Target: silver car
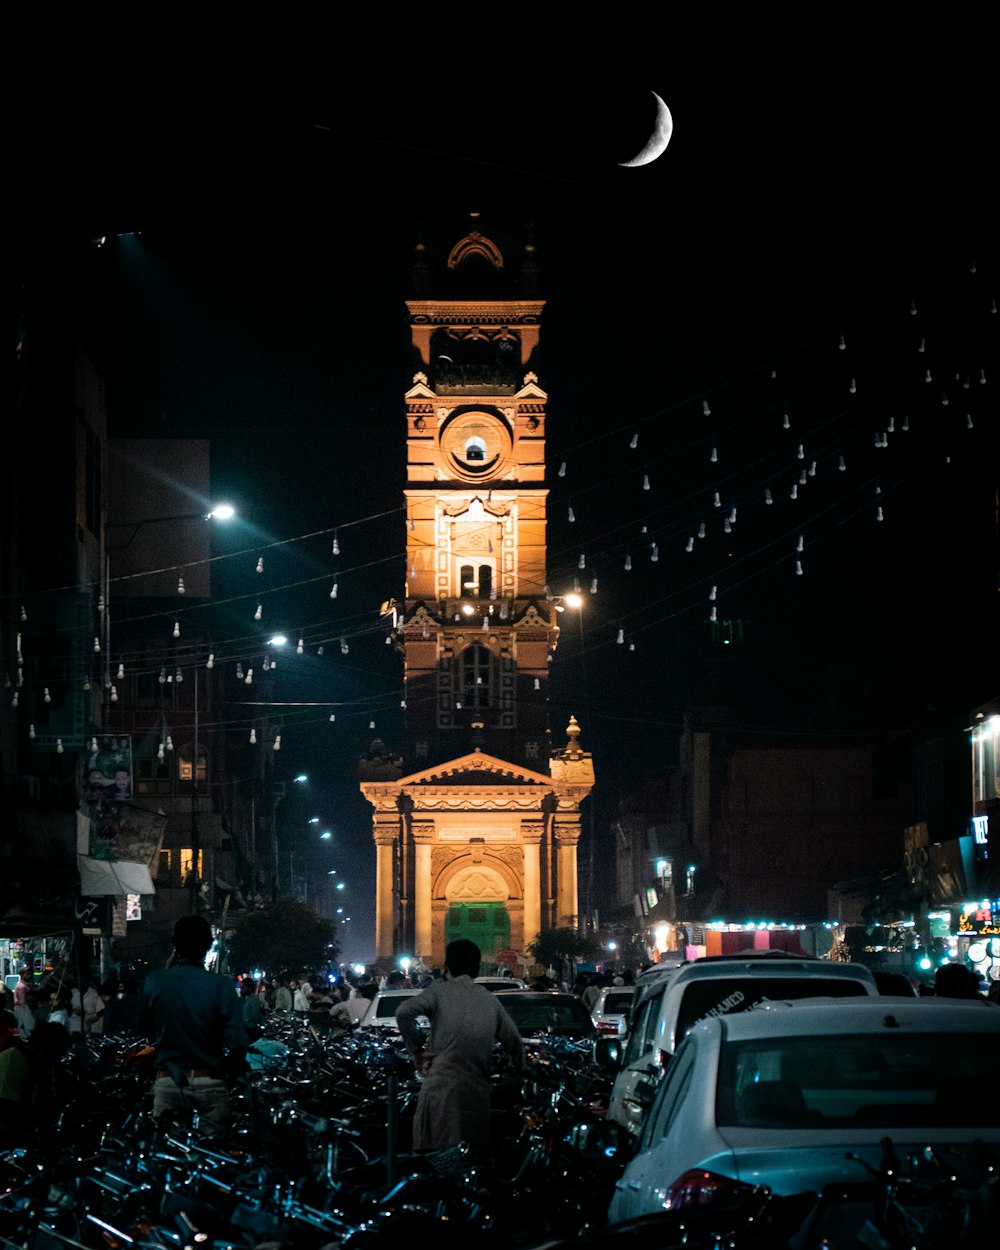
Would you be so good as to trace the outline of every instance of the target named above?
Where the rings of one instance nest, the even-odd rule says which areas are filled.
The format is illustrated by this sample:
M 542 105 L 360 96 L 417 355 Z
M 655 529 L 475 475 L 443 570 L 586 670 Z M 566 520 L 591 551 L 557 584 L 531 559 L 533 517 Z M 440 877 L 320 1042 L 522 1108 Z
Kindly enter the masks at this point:
M 866 1180 L 864 1168 L 851 1154 L 877 1168 L 886 1136 L 900 1156 L 932 1146 L 980 1141 L 1000 1147 L 1000 1011 L 988 1004 L 932 999 L 865 998 L 836 1001 L 823 999 L 768 1004 L 743 1014 L 715 1016 L 695 1025 L 678 1048 L 646 1118 L 637 1151 L 617 1183 L 609 1211 L 611 1224 L 646 1214 L 729 1203 L 750 1185 L 765 1185 L 782 1195 L 822 1189 L 825 1184 Z

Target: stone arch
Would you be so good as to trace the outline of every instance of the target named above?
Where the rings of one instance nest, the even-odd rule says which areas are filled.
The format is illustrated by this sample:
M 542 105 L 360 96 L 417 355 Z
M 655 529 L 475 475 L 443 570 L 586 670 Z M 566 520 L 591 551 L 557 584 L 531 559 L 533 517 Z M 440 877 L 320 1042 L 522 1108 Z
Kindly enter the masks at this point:
M 438 875 L 432 887 L 432 898 L 449 902 L 462 896 L 473 897 L 473 893 L 465 893 L 477 889 L 476 873 L 482 874 L 482 886 L 489 885 L 489 896 L 497 901 L 507 903 L 512 899 L 521 900 L 523 893 L 522 882 L 506 863 L 487 855 L 474 859 L 471 854 L 459 855 L 447 864 Z M 474 896 L 483 899 L 483 893 Z
M 466 260 L 474 256 L 483 258 L 496 270 L 502 269 L 504 263 L 502 254 L 497 246 L 487 237 L 473 231 L 455 244 L 448 256 L 447 265 L 448 269 L 455 269 Z

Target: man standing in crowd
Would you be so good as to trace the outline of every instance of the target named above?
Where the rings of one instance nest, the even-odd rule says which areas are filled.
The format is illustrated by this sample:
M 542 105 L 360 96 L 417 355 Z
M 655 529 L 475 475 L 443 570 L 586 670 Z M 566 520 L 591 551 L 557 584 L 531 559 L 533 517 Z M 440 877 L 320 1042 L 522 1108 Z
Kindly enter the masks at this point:
M 242 1061 L 249 1044 L 234 981 L 207 971 L 203 963 L 212 943 L 211 927 L 204 917 L 191 915 L 179 918 L 173 929 L 174 954 L 166 967 L 149 975 L 143 988 L 141 1031 L 154 1040 L 156 1073 L 153 1116 L 193 1108 L 210 1127 L 221 1130 L 229 1125 L 230 1096 L 224 1075 Z
M 396 1011 L 397 1025 L 417 1068 L 424 1075 L 415 1115 L 413 1145 L 416 1152 L 440 1150 L 465 1142 L 474 1150 L 486 1150 L 490 1145 L 490 1080 L 494 1043 L 500 1042 L 518 1073 L 525 1068 L 524 1046 L 516 1026 L 501 1004 L 502 995 L 495 995 L 474 981 L 480 972 L 481 952 L 474 942 L 459 938 L 446 947 L 445 978 L 400 1003 Z M 416 1019 L 422 1014 L 430 1020 L 430 1039 L 424 1048 Z

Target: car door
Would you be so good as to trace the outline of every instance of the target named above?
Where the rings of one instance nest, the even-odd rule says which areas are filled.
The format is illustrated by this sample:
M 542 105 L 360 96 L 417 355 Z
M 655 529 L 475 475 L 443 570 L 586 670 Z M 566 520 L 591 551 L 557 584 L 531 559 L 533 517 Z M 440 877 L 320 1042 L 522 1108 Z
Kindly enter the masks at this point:
M 636 1153 L 618 1182 L 608 1219 L 614 1222 L 662 1209 L 662 1197 L 665 1186 L 684 1170 L 684 1164 L 664 1157 L 663 1143 L 684 1106 L 693 1082 L 698 1043 L 690 1038 L 679 1049 L 658 1089 L 644 1124 Z
M 654 1060 L 653 1053 L 657 1022 L 666 984 L 651 989 L 637 1006 L 632 1020 L 622 1068 L 615 1080 L 609 1105 L 609 1117 L 634 1133 L 638 1133 L 654 1086 L 662 1070 Z

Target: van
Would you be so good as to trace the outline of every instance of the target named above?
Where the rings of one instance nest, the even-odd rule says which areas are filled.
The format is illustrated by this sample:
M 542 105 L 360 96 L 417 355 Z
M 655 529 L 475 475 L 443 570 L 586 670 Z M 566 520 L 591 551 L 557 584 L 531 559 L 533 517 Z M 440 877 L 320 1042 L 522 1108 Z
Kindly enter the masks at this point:
M 670 969 L 652 969 L 638 979 L 629 1022 L 627 1046 L 611 1093 L 608 1117 L 636 1136 L 640 1131 L 646 1108 L 677 1045 L 694 1025 L 703 1019 L 746 1011 L 766 1001 L 824 997 L 878 996 L 874 975 L 864 965 L 788 955 L 770 951 L 706 957 Z

